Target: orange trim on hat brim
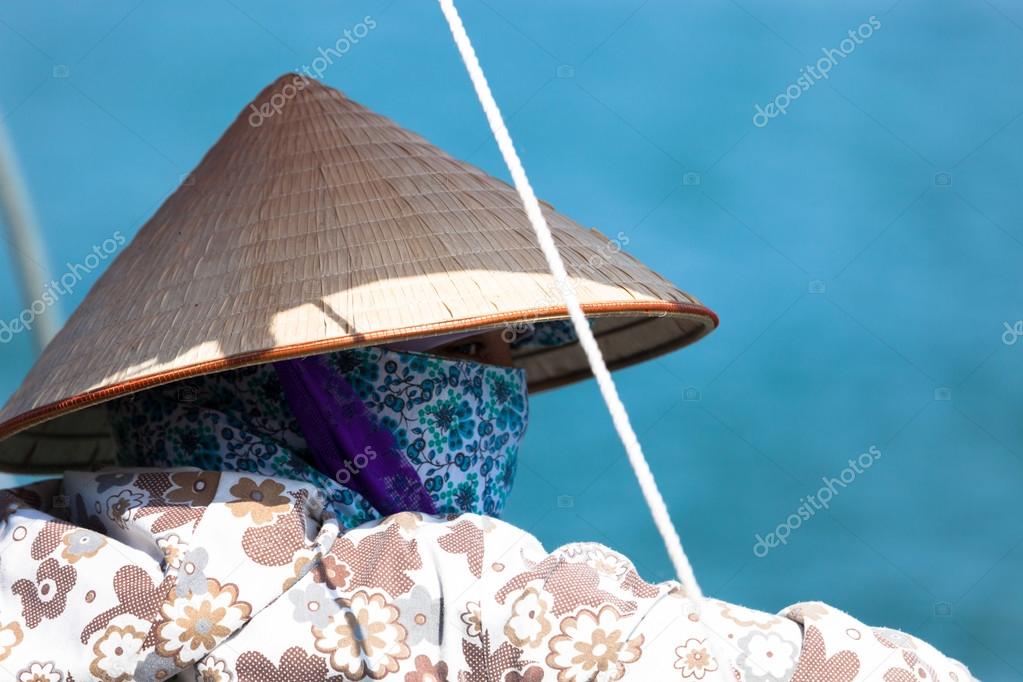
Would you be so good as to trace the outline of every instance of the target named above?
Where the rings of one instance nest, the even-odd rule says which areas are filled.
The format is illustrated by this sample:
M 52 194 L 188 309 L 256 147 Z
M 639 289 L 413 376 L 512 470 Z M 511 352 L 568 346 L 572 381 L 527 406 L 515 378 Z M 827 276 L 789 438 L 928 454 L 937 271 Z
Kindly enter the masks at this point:
M 568 318 L 566 306 L 553 306 L 544 308 L 482 316 L 382 332 L 373 332 L 280 347 L 228 357 L 141 377 L 77 395 L 73 397 L 38 407 L 0 424 L 0 440 L 65 414 L 146 389 L 192 377 L 253 365 L 364 346 L 476 329 L 483 330 L 497 325 L 526 319 L 541 321 Z M 629 314 L 643 314 L 649 317 L 686 316 L 705 318 L 711 325 L 705 324 L 689 335 L 609 364 L 609 369 L 619 369 L 693 343 L 719 326 L 719 317 L 710 309 L 698 304 L 662 301 L 639 301 L 635 302 L 594 303 L 581 304 L 586 315 L 596 317 Z M 587 370 L 528 386 L 531 392 L 543 391 L 580 380 L 590 375 Z

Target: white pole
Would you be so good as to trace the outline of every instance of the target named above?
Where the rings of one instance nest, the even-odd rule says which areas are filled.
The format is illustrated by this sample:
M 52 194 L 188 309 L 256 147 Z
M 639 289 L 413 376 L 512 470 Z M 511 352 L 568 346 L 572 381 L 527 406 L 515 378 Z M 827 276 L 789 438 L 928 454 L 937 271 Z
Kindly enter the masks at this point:
M 34 302 L 41 297 L 50 278 L 45 251 L 28 193 L 20 173 L 19 166 L 5 126 L 0 120 L 0 211 L 12 259 L 25 310 L 30 310 Z M 61 315 L 57 303 L 53 302 L 42 313 L 34 316 L 32 330 L 37 351 L 41 351 L 57 332 Z

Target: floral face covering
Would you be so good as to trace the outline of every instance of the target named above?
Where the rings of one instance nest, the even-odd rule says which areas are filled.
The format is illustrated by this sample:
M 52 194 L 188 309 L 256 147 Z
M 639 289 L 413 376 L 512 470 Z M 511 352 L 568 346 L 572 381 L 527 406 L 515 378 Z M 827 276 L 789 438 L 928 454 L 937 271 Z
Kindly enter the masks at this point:
M 344 379 L 376 424 L 389 432 L 388 438 L 427 493 L 434 509 L 440 514 L 470 512 L 499 516 L 514 479 L 519 442 L 524 435 L 528 412 L 524 371 L 374 347 L 325 354 L 318 359 L 324 369 Z M 263 365 L 178 382 L 109 403 L 109 411 L 120 450 L 120 462 L 126 466 L 159 467 L 192 466 L 206 469 L 249 472 L 307 481 L 322 488 L 342 523 L 350 528 L 390 512 L 376 507 L 345 475 L 329 475 L 312 466 L 315 458 L 273 366 Z

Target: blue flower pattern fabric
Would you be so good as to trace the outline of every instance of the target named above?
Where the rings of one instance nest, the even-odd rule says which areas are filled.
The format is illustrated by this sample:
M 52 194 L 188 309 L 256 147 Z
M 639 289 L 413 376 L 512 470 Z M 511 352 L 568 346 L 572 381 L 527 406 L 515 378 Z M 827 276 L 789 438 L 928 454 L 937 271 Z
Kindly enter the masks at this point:
M 505 330 L 502 336 L 515 351 L 545 349 L 573 344 L 578 342 L 578 337 L 570 320 L 555 320 L 535 323 L 521 323 Z
M 514 479 L 519 445 L 526 428 L 528 409 L 524 370 L 372 347 L 331 353 L 327 357 L 329 366 L 343 376 L 382 425 L 388 428 L 426 486 L 439 513 L 475 513 L 500 516 Z M 113 401 L 108 409 L 124 466 L 165 467 L 193 466 L 206 469 L 245 472 L 310 482 L 325 491 L 328 502 L 345 527 L 351 528 L 381 516 L 364 497 L 313 467 L 307 445 L 283 395 L 277 375 L 269 364 L 186 380 Z

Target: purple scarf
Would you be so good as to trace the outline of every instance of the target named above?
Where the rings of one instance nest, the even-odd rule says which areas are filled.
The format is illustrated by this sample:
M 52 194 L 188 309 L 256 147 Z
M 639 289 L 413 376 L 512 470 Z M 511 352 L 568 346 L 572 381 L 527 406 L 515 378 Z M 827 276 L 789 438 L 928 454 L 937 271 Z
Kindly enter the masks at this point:
M 416 511 L 432 514 L 436 513 L 432 498 L 409 460 L 398 450 L 393 434 L 378 423 L 346 379 L 329 369 L 322 355 L 273 363 L 287 401 L 301 429 L 313 458 L 312 464 L 321 472 L 361 495 L 384 515 L 405 511 Z

